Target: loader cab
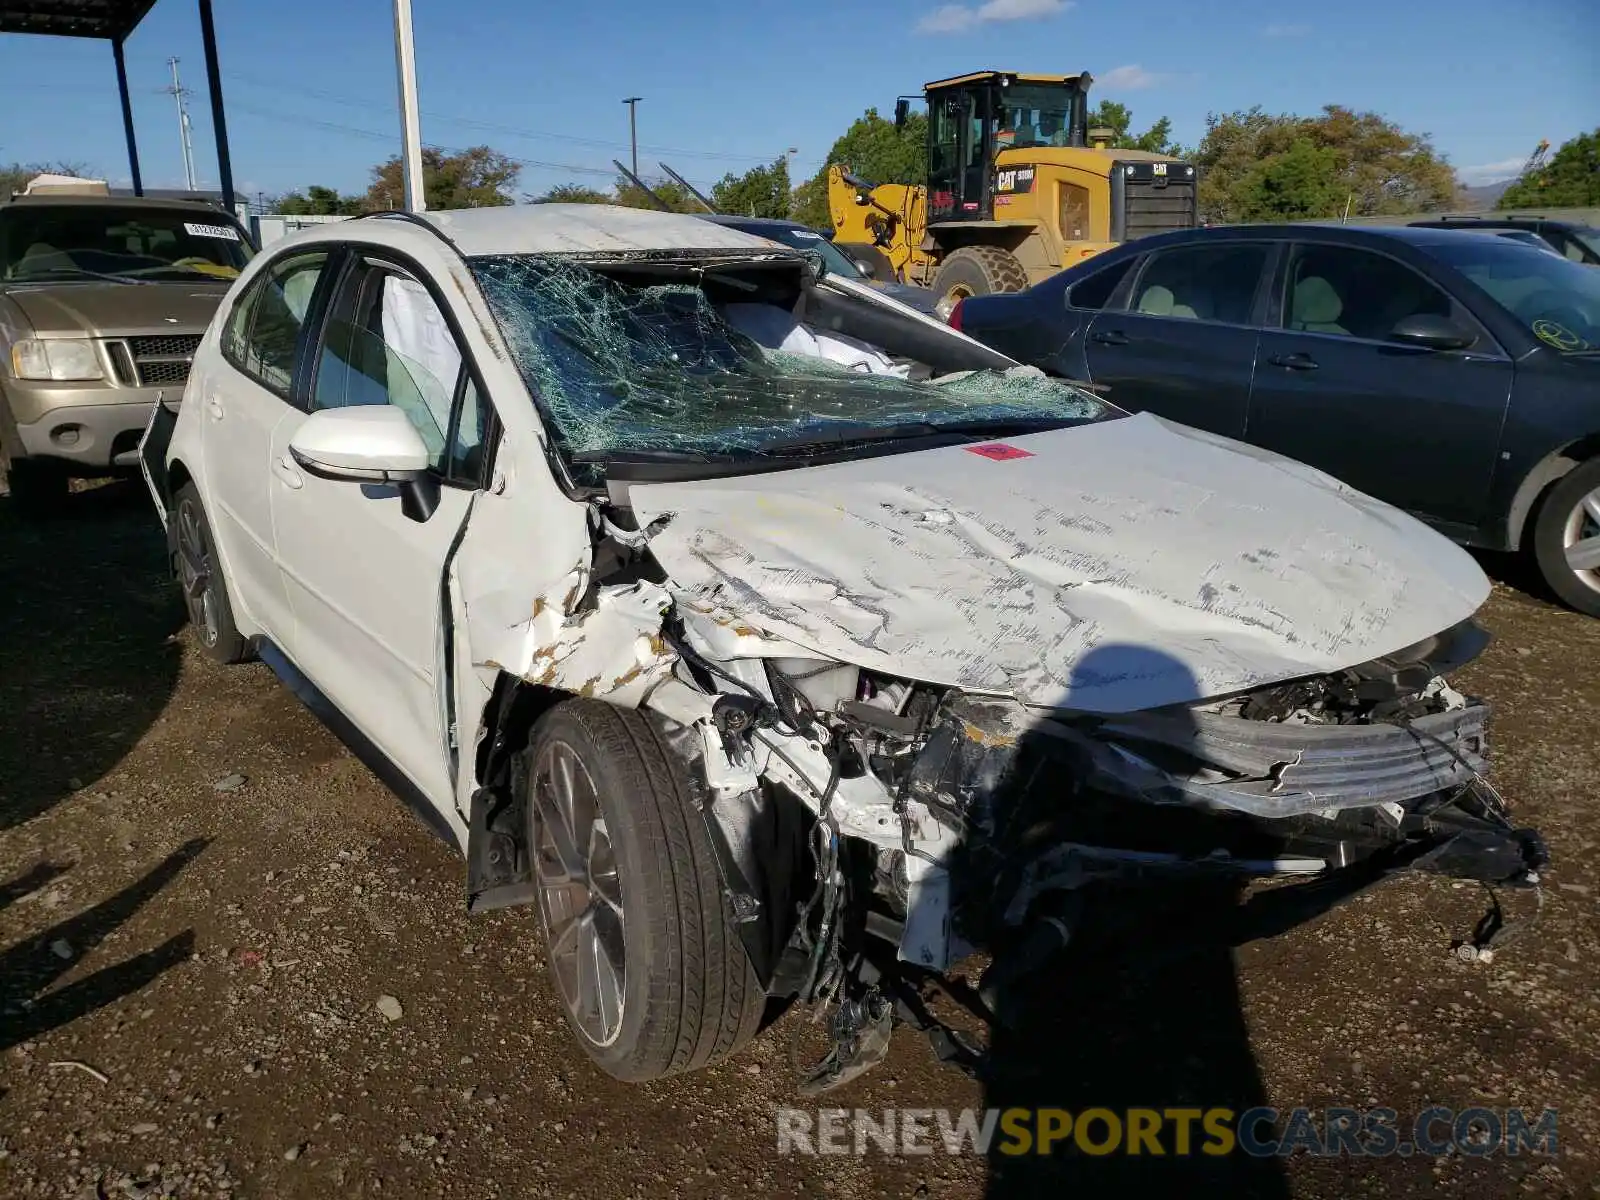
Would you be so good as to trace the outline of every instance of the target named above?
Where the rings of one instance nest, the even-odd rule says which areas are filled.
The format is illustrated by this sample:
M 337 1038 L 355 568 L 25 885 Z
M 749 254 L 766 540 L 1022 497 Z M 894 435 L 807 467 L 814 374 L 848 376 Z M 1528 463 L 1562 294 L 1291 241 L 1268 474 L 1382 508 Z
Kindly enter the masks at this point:
M 992 219 L 995 155 L 1010 148 L 1084 146 L 1089 75 L 1049 76 L 989 71 L 970 74 L 925 85 L 924 94 L 928 115 L 928 215 L 930 223 Z

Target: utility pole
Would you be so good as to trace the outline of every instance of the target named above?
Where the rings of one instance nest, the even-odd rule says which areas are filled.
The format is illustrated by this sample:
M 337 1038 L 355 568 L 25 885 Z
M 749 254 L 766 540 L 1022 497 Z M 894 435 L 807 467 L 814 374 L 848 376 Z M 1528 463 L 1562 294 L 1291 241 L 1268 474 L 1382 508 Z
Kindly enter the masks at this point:
M 406 211 L 423 212 L 426 207 L 419 118 L 410 0 L 394 0 L 394 18 L 402 139 L 401 167 Z
M 632 172 L 636 177 L 638 173 L 636 119 L 636 105 L 644 97 L 632 96 L 621 101 L 630 108 L 630 137 L 632 154 L 631 159 Z
M 186 106 L 186 97 L 191 93 L 181 85 L 179 73 L 179 59 L 171 56 L 168 60 L 172 75 L 172 86 L 162 90 L 175 98 L 179 117 L 181 151 L 187 190 L 192 192 L 197 190 L 190 122 Z

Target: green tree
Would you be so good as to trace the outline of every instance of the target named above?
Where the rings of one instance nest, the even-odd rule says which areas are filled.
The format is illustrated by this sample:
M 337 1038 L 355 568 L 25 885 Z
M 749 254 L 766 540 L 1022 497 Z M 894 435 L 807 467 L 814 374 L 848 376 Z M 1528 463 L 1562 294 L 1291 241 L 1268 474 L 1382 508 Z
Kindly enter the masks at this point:
M 840 163 L 855 175 L 873 184 L 889 183 L 920 184 L 925 182 L 927 170 L 927 114 L 921 111 L 911 112 L 903 128 L 880 116 L 876 108 L 869 108 L 836 140 L 817 174 L 797 187 L 791 201 L 790 214 L 794 219 L 824 229 L 832 227 L 828 209 L 826 177 L 828 166 Z
M 610 204 L 615 202 L 611 195 L 586 185 L 574 183 L 567 183 L 554 186 L 540 195 L 527 197 L 530 203 L 563 203 Z
M 1295 140 L 1283 153 L 1274 155 L 1255 164 L 1238 182 L 1232 198 L 1238 220 L 1251 222 L 1314 219 L 1339 210 L 1346 198 L 1338 178 L 1337 156 L 1330 148 L 1317 146 L 1311 139 L 1302 137 Z
M 1171 119 L 1164 116 L 1142 134 L 1132 134 L 1132 113 L 1128 107 L 1115 101 L 1104 100 L 1088 113 L 1088 128 L 1106 127 L 1112 130 L 1113 136 L 1111 144 L 1113 148 L 1138 150 L 1177 156 L 1180 149 L 1171 139 Z
M 1522 175 L 1508 187 L 1498 200 L 1497 207 L 1502 209 L 1532 205 L 1559 207 L 1577 207 L 1600 206 L 1600 127 L 1592 132 L 1582 134 L 1564 143 L 1542 167 Z
M 1208 219 L 1220 222 L 1290 220 L 1308 216 L 1366 216 L 1430 211 L 1452 204 L 1459 186 L 1454 171 L 1423 134 L 1411 133 L 1378 115 L 1330 104 L 1316 117 L 1266 113 L 1260 108 L 1208 116 L 1206 135 L 1191 157 L 1201 171 L 1200 210 Z
M 452 153 L 433 146 L 422 149 L 425 200 L 429 209 L 454 209 L 509 205 L 515 202 L 510 190 L 520 173 L 520 166 L 507 156 L 486 146 L 478 146 Z M 404 208 L 403 174 L 400 160 L 397 156 L 372 168 L 373 181 L 366 194 L 366 206 L 373 211 Z
M 782 218 L 790 216 L 791 192 L 787 156 L 782 156 L 769 165 L 758 166 L 740 175 L 728 174 L 713 188 L 709 198 L 718 212 L 744 216 Z
M 291 192 L 279 198 L 271 207 L 271 211 L 284 215 L 356 215 L 364 211 L 367 205 L 363 196 L 342 196 L 337 190 L 319 185 L 312 185 L 304 192 Z

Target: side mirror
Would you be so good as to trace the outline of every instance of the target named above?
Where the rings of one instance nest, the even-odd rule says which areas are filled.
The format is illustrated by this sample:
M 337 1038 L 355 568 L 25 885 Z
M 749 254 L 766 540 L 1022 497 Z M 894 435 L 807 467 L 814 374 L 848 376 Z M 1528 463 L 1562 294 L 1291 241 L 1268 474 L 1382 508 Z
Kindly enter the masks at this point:
M 420 434 L 400 409 L 386 404 L 326 409 L 312 413 L 291 438 L 288 450 L 297 465 L 319 479 L 397 486 L 401 497 L 404 516 L 422 523 L 431 516 L 439 501 L 438 481 L 429 471 L 430 453 Z
M 1477 340 L 1477 335 L 1452 319 L 1432 314 L 1414 314 L 1398 321 L 1389 334 L 1390 340 L 1429 349 L 1443 351 L 1465 349 Z
M 851 260 L 857 267 L 864 278 L 873 279 L 876 274 L 876 264 L 866 258 L 858 257 L 851 255 Z
M 903 129 L 908 122 L 909 114 L 909 101 L 903 98 L 896 101 L 894 122 L 897 129 Z

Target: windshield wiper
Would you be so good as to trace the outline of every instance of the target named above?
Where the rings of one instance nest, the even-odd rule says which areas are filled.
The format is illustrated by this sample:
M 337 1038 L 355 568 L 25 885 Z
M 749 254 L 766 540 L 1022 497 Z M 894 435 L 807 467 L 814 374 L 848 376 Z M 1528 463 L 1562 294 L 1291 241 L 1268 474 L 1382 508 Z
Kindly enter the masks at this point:
M 123 275 L 100 272 L 76 267 L 62 267 L 32 272 L 22 276 L 14 277 L 9 281 L 16 283 L 33 282 L 52 277 L 63 276 L 70 278 L 90 278 L 125 284 L 143 284 L 149 281 Z

